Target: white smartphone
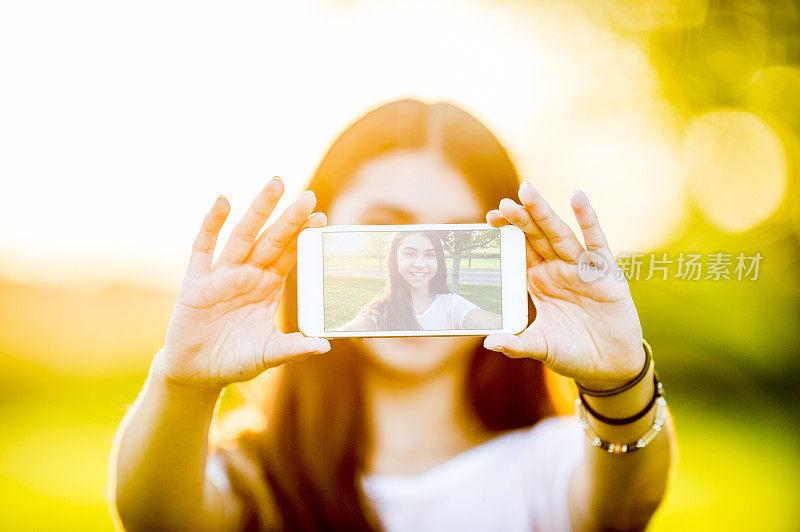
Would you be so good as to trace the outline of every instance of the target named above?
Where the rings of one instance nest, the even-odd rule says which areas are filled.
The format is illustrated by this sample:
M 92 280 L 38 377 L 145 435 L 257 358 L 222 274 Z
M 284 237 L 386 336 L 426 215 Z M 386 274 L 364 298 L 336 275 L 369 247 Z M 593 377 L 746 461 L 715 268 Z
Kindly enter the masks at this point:
M 525 238 L 520 229 L 512 225 L 495 228 L 487 224 L 419 224 L 415 225 L 356 225 L 307 228 L 298 235 L 297 280 L 299 330 L 307 336 L 333 338 L 344 337 L 470 336 L 504 332 L 517 334 L 528 325 Z

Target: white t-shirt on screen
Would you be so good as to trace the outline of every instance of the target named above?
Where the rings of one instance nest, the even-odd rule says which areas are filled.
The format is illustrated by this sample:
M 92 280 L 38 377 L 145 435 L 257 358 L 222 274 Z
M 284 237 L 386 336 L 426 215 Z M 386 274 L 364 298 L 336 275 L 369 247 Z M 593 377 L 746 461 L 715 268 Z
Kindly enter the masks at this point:
M 568 505 L 568 487 L 571 476 L 584 455 L 585 436 L 574 416 L 548 417 L 532 427 L 508 432 L 476 446 L 422 473 L 410 475 L 390 475 L 368 474 L 362 477 L 360 485 L 386 532 L 480 531 L 527 532 L 567 532 L 571 530 Z M 231 489 L 220 459 L 212 454 L 207 462 L 206 477 L 224 492 Z
M 463 320 L 470 311 L 479 307 L 467 299 L 455 293 L 441 293 L 436 295 L 433 302 L 421 314 L 415 314 L 422 330 L 436 330 L 459 329 L 463 328 Z M 377 328 L 377 321 L 375 317 L 364 313 L 359 313 L 358 316 L 369 316 L 375 322 Z

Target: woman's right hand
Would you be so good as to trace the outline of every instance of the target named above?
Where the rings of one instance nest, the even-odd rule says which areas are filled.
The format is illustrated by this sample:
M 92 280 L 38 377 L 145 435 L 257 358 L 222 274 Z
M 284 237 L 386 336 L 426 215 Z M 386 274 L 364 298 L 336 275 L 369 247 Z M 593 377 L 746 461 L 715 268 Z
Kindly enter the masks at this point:
M 297 235 L 304 227 L 321 227 L 327 222 L 324 213 L 311 214 L 316 202 L 313 192 L 307 190 L 272 224 L 256 239 L 261 228 L 273 211 L 284 189 L 281 179 L 274 178 L 258 195 L 242 219 L 235 227 L 217 261 L 212 266 L 212 259 L 218 234 L 229 213 L 229 205 L 223 196 L 218 198 L 204 220 L 193 247 L 188 269 L 178 294 L 167 332 L 165 344 L 154 360 L 154 370 L 160 377 L 175 383 L 217 390 L 230 383 L 252 379 L 267 369 L 314 354 L 327 352 L 331 346 L 326 339 L 306 337 L 299 333 L 284 334 L 274 324 L 275 313 L 283 292 L 286 277 L 296 261 Z

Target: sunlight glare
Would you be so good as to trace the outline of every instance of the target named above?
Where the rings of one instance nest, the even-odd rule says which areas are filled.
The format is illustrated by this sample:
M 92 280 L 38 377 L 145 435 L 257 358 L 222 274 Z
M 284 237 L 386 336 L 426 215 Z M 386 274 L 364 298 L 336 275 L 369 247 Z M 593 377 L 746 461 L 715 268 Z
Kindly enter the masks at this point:
M 787 160 L 781 141 L 772 128 L 762 119 L 752 113 L 730 110 L 722 110 L 707 113 L 693 120 L 687 129 L 684 141 L 684 150 L 687 168 L 690 173 L 690 191 L 693 199 L 708 218 L 721 229 L 731 232 L 742 232 L 767 219 L 775 210 L 783 198 L 787 183 Z
M 73 4 L 53 3 L 46 13 L 27 3 L 16 4 L 0 24 L 0 48 L 25 50 L 20 54 L 0 56 L 0 67 L 16 81 L 0 106 L 5 123 L 0 138 L 6 150 L 1 172 L 10 178 L 10 201 L 0 213 L 1 273 L 14 279 L 64 282 L 130 280 L 174 288 L 182 275 L 198 225 L 217 195 L 224 192 L 233 209 L 219 240 L 223 242 L 253 197 L 272 175 L 282 175 L 288 189 L 277 210 L 281 211 L 299 193 L 333 139 L 358 116 L 376 105 L 400 97 L 453 101 L 479 117 L 506 143 L 524 178 L 535 180 L 563 217 L 576 227 L 567 203 L 572 190 L 582 186 L 595 202 L 610 238 L 620 248 L 651 248 L 678 222 L 682 208 L 667 208 L 681 175 L 672 152 L 673 113 L 660 95 L 654 70 L 638 46 L 591 22 L 576 5 L 553 2 L 380 2 L 362 3 L 299 2 L 218 7 L 195 4 L 149 2 L 121 5 L 96 1 Z M 632 226 L 627 221 L 655 210 L 661 212 L 657 222 Z

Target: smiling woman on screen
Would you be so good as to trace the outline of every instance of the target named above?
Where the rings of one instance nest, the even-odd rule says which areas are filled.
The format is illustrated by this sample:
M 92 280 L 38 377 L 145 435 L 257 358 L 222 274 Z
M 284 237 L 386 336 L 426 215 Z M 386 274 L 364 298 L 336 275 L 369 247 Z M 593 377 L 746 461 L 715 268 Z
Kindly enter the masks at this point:
M 418 232 L 397 232 L 393 239 L 387 257 L 387 279 L 382 294 L 364 306 L 355 318 L 337 329 L 341 331 L 364 331 L 379 330 L 384 331 L 478 329 L 498 329 L 502 327 L 501 316 L 482 309 L 461 295 L 451 292 L 447 283 L 447 269 L 440 235 L 434 231 Z
M 521 182 L 509 155 L 490 131 L 471 115 L 450 104 L 399 100 L 374 109 L 344 131 L 323 158 L 304 194 L 258 236 L 284 190 L 278 178 L 267 184 L 232 231 L 217 260 L 212 262 L 217 237 L 230 210 L 226 199 L 216 200 L 198 233 L 161 350 L 155 355 L 146 385 L 118 430 L 111 466 L 112 505 L 125 529 L 413 531 L 643 529 L 663 498 L 675 452 L 675 434 L 627 283 L 621 276 L 587 197 L 577 192 L 570 202 L 584 239 L 583 244 L 532 186 Z M 297 233 L 306 227 L 347 224 L 475 223 L 484 219 L 496 227 L 511 223 L 526 233 L 530 325 L 520 335 L 494 334 L 487 337 L 418 337 L 327 340 L 302 336 L 297 328 L 295 261 Z M 259 407 L 263 420 L 229 441 L 208 443 L 209 430 L 221 391 L 231 383 L 251 380 L 265 372 L 277 374 Z M 398 273 L 418 296 L 440 290 L 431 283 L 445 269 L 437 265 L 399 267 L 403 254 L 397 257 Z M 574 380 L 581 393 L 577 416 L 559 415 L 557 393 L 548 385 L 554 372 Z M 587 248 L 603 256 L 610 266 L 608 274 L 590 284 L 579 279 L 576 261 Z M 400 236 L 396 245 L 426 250 L 437 243 L 418 233 Z M 427 302 L 411 298 L 415 315 Z

